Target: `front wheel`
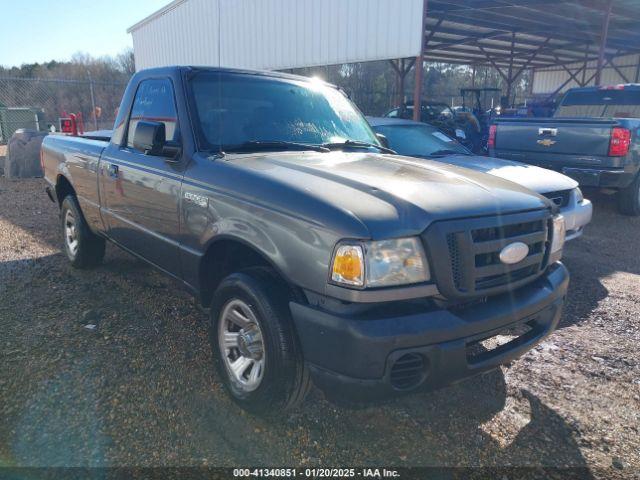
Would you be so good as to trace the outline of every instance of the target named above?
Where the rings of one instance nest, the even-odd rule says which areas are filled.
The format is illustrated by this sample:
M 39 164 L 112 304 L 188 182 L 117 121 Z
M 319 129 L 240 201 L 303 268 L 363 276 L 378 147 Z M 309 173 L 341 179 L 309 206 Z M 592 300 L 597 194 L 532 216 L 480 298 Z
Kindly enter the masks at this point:
M 64 241 L 65 252 L 73 267 L 83 269 L 92 267 L 101 263 L 105 254 L 105 240 L 91 232 L 81 211 L 76 198 L 72 195 L 68 195 L 63 201 L 61 205 L 61 224 Z
M 621 213 L 632 216 L 640 216 L 640 174 L 638 174 L 633 182 L 627 187 L 618 191 L 618 208 Z
M 264 268 L 250 268 L 226 277 L 215 292 L 210 313 L 210 341 L 217 370 L 227 390 L 235 402 L 248 411 L 261 414 L 276 413 L 293 408 L 304 399 L 309 387 L 309 378 L 293 327 L 288 304 L 289 297 L 286 287 L 271 270 Z

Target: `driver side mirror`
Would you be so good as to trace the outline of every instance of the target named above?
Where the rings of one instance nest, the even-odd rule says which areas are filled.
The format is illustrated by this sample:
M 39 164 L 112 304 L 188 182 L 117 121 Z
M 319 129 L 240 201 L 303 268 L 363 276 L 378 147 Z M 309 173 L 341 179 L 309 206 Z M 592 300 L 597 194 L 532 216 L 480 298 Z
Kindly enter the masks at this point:
M 390 148 L 389 143 L 389 142 L 386 136 L 380 133 L 376 133 L 376 137 L 383 147 L 388 148 Z
M 166 141 L 165 125 L 159 122 L 145 121 L 139 121 L 137 124 L 134 132 L 133 143 L 134 148 L 143 152 L 147 155 L 157 156 L 161 154 L 162 148 Z
M 133 143 L 134 148 L 141 151 L 146 155 L 167 157 L 168 161 L 174 160 L 179 154 L 181 149 L 179 143 L 166 140 L 166 133 L 165 124 L 160 122 L 146 121 L 138 121 L 134 132 Z

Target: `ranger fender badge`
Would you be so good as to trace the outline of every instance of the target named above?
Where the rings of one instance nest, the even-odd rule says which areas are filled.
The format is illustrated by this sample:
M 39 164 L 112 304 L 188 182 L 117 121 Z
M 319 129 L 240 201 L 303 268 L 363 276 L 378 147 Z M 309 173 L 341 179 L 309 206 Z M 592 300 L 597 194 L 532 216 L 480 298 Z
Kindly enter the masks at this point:
M 189 192 L 184 192 L 184 199 L 199 206 L 204 208 L 208 207 L 208 198 L 205 196 L 199 195 Z
M 504 247 L 500 252 L 499 257 L 501 262 L 508 265 L 512 265 L 520 262 L 528 256 L 529 252 L 529 247 L 527 244 L 520 242 L 516 242 L 511 244 Z

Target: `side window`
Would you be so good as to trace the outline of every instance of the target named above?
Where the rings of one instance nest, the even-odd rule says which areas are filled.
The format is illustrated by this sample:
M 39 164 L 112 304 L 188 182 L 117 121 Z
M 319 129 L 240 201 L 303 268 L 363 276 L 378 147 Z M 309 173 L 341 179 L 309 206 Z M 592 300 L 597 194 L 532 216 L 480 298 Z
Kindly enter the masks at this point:
M 178 140 L 177 116 L 174 99 L 173 88 L 171 82 L 167 79 L 151 79 L 142 81 L 139 85 L 134 99 L 127 135 L 127 146 L 133 149 L 133 139 L 136 126 L 141 120 L 165 123 L 166 140 Z

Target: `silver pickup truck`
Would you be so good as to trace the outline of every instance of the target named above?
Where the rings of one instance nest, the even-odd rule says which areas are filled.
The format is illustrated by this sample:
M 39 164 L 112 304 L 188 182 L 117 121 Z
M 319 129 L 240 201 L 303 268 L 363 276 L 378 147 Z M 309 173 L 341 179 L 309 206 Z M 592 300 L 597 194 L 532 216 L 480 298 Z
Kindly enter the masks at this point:
M 210 336 L 216 368 L 231 397 L 248 411 L 269 412 L 292 407 L 304 398 L 310 379 L 335 396 L 369 398 L 431 389 L 496 367 L 523 354 L 554 330 L 559 321 L 570 277 L 560 261 L 565 237 L 565 222 L 551 201 L 511 182 L 463 168 L 399 156 L 384 148 L 361 114 L 340 90 L 315 80 L 274 73 L 187 67 L 142 70 L 133 77 L 123 98 L 113 132 L 109 137 L 49 135 L 43 142 L 42 159 L 50 198 L 60 205 L 63 246 L 72 265 L 81 269 L 101 263 L 107 240 L 158 268 L 197 296 L 210 313 Z M 483 343 L 499 335 L 510 340 L 498 346 Z

